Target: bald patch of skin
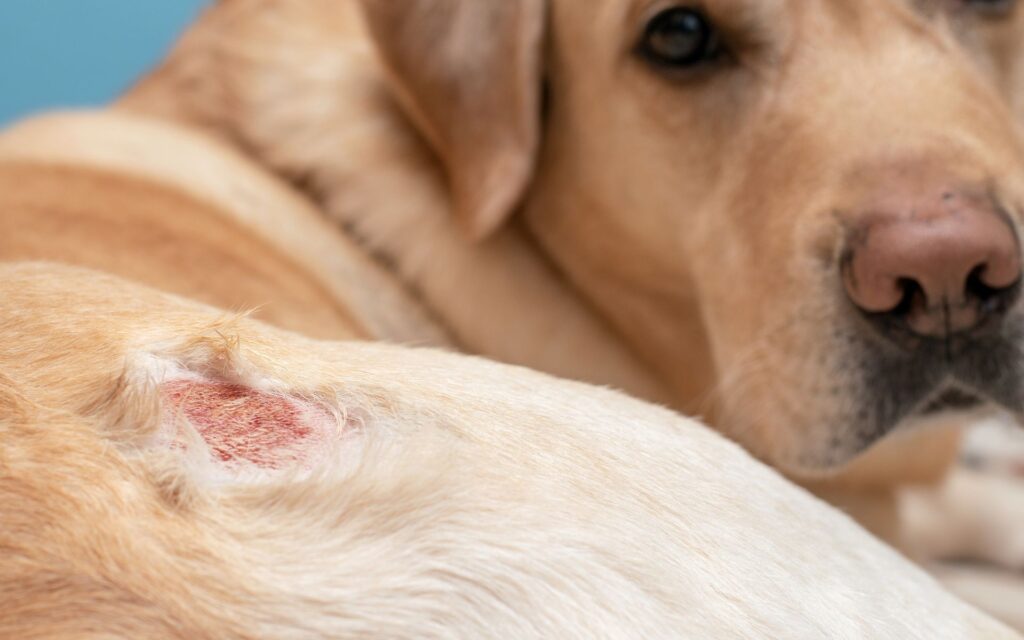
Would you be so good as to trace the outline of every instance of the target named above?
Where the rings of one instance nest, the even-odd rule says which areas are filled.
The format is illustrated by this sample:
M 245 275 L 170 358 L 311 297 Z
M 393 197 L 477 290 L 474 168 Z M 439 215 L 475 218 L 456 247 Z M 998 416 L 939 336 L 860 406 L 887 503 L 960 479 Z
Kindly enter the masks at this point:
M 279 471 L 287 468 L 311 466 L 319 456 L 342 432 L 333 413 L 319 403 L 291 396 L 266 392 L 242 384 L 202 379 L 175 379 L 161 384 L 161 396 L 166 408 L 165 418 L 174 421 L 183 420 L 193 427 L 206 444 L 213 460 L 229 468 L 255 468 L 266 471 Z

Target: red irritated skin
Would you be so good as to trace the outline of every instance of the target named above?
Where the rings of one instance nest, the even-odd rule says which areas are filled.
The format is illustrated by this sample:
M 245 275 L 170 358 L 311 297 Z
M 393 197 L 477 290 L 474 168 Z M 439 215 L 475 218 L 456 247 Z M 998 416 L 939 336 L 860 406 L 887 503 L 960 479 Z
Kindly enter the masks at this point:
M 175 379 L 161 384 L 162 398 L 167 408 L 166 419 L 177 421 L 183 420 L 193 427 L 206 443 L 213 460 L 230 468 L 253 467 L 268 471 L 275 471 L 296 466 L 309 467 L 315 460 L 317 452 L 326 449 L 340 434 L 335 417 L 325 406 L 312 401 L 263 391 L 240 384 L 202 379 Z M 181 423 L 177 422 L 175 441 L 181 442 Z

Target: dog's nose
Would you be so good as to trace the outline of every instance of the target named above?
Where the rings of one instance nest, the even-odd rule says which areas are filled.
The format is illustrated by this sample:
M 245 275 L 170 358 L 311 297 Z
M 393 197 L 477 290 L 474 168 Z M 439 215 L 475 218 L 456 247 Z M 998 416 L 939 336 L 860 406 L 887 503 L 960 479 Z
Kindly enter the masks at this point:
M 851 302 L 870 315 L 898 321 L 913 333 L 921 336 L 938 337 L 975 328 L 985 317 L 1004 311 L 1013 301 L 1018 292 L 1022 263 L 1019 242 L 1014 230 L 987 197 L 974 197 L 947 190 L 930 201 L 898 198 L 864 216 L 850 229 L 842 267 L 844 285 Z

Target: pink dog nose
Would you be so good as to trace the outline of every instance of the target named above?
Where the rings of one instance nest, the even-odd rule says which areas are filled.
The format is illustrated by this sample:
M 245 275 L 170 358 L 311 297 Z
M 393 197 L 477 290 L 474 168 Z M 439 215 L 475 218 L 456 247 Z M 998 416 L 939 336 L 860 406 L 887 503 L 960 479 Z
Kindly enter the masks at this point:
M 886 207 L 863 217 L 851 231 L 843 266 L 843 280 L 849 298 L 863 311 L 873 314 L 892 314 L 899 317 L 913 333 L 924 336 L 940 336 L 975 328 L 988 313 L 1005 310 L 1021 276 L 1021 252 L 1015 232 L 986 198 L 975 198 L 948 191 L 939 198 L 926 201 L 891 200 Z

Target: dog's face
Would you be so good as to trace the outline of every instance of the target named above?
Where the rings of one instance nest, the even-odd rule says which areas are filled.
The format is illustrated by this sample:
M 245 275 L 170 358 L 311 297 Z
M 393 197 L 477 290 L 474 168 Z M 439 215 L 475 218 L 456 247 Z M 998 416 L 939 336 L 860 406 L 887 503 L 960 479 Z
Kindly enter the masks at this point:
M 1024 151 L 1005 101 L 977 65 L 977 27 L 1016 19 L 1013 2 L 910 0 L 710 0 L 699 2 L 600 0 L 367 3 L 368 20 L 408 109 L 448 167 L 457 213 L 479 235 L 493 229 L 518 202 L 524 202 L 527 224 L 547 253 L 650 363 L 693 404 L 712 396 L 717 425 L 775 464 L 795 472 L 815 472 L 840 467 L 901 424 L 944 410 L 992 403 L 1017 412 L 1024 408 L 1019 353 L 1024 323 L 1016 303 L 1021 266 L 1017 225 L 1024 202 Z M 425 54 L 431 39 L 441 55 Z

